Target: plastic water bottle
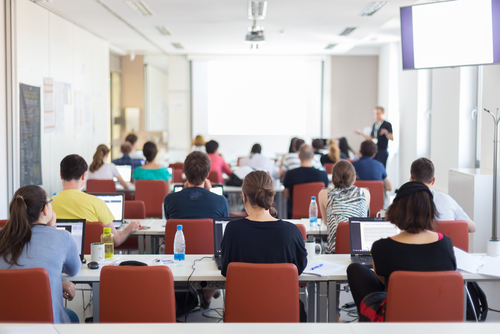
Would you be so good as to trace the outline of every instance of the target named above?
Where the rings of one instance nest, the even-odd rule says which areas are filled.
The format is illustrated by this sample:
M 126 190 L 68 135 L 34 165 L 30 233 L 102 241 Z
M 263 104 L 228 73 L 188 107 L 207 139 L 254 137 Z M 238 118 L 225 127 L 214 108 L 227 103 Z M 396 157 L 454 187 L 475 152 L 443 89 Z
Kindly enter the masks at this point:
M 310 228 L 317 228 L 318 226 L 318 209 L 315 196 L 312 196 L 309 208 L 309 218 Z
M 174 262 L 178 264 L 179 266 L 185 259 L 185 240 L 184 235 L 182 230 L 183 226 L 181 225 L 177 225 L 177 231 L 175 235 L 174 242 Z

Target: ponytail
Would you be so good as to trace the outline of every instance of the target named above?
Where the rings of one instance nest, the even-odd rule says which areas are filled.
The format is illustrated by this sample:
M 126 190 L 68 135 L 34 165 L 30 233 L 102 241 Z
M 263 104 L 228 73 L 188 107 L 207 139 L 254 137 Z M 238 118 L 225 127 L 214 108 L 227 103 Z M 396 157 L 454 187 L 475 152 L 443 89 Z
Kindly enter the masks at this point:
M 108 154 L 110 150 L 109 149 L 106 145 L 102 144 L 98 146 L 96 151 L 93 157 L 93 160 L 89 168 L 90 172 L 94 173 L 96 171 L 103 165 L 104 165 L 104 157 Z
M 263 171 L 253 171 L 244 178 L 242 186 L 242 190 L 248 199 L 251 205 L 263 208 L 272 212 L 274 202 L 274 198 L 275 194 L 273 181 L 271 177 L 267 172 Z
M 334 139 L 333 138 L 330 142 L 330 147 L 328 147 L 329 152 L 328 153 L 328 158 L 334 163 L 335 163 L 340 160 L 340 151 L 339 144 L 338 140 Z

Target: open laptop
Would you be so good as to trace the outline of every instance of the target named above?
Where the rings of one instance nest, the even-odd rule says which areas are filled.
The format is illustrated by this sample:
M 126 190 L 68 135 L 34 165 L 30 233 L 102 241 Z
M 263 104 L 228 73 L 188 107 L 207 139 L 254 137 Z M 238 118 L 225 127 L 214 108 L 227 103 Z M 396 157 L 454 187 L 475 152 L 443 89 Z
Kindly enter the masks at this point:
M 214 248 L 214 260 L 219 270 L 221 270 L 222 266 L 221 249 L 221 244 L 227 223 L 231 221 L 240 220 L 242 217 L 221 217 L 219 218 L 213 218 Z
M 75 239 L 77 247 L 79 252 L 80 258 L 82 262 L 84 261 L 85 237 L 86 219 L 57 219 L 55 227 L 62 230 L 67 230 Z
M 130 165 L 116 165 L 116 167 L 120 175 L 124 180 L 126 182 L 131 182 L 132 174 L 132 166 Z M 118 182 L 116 178 L 114 176 L 113 180 L 116 182 Z
M 107 206 L 110 210 L 114 218 L 113 223 L 116 229 L 119 229 L 123 223 L 124 217 L 124 204 L 125 200 L 124 197 L 124 193 L 89 193 L 104 201 Z
M 223 185 L 219 184 L 215 185 L 212 185 L 212 188 L 209 190 L 214 193 L 222 196 L 223 194 Z M 173 187 L 174 192 L 178 192 L 184 189 L 184 185 L 180 184 L 182 185 L 174 185 L 174 189 Z
M 351 261 L 354 263 L 359 263 L 370 268 L 372 267 L 372 259 L 371 252 L 372 244 L 379 239 L 391 237 L 399 233 L 401 231 L 393 224 L 383 219 L 385 218 L 350 218 L 349 221 L 350 241 L 351 253 Z

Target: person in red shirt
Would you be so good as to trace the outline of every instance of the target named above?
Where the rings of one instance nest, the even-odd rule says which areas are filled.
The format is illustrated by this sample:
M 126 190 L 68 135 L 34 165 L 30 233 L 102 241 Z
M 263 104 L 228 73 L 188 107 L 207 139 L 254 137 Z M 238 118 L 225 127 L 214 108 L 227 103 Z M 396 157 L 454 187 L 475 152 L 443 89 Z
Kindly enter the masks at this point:
M 232 172 L 230 168 L 223 158 L 218 152 L 219 144 L 213 140 L 209 140 L 205 145 L 206 151 L 211 161 L 211 171 L 215 171 L 218 173 L 219 183 L 224 183 L 222 175 L 223 172 L 230 176 L 231 176 Z

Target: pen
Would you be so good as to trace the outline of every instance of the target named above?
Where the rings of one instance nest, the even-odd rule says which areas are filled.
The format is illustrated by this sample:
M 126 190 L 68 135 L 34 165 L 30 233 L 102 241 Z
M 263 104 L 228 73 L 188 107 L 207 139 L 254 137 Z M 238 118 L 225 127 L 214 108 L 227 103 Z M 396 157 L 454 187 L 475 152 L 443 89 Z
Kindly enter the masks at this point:
M 321 265 L 318 265 L 314 267 L 311 268 L 311 270 L 314 270 L 319 268 L 323 266 L 323 264 L 319 264 Z

